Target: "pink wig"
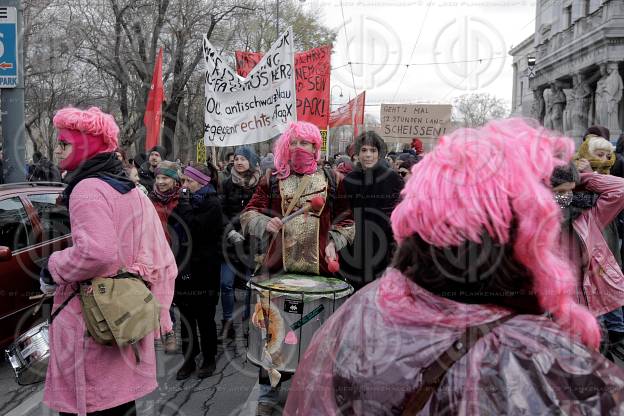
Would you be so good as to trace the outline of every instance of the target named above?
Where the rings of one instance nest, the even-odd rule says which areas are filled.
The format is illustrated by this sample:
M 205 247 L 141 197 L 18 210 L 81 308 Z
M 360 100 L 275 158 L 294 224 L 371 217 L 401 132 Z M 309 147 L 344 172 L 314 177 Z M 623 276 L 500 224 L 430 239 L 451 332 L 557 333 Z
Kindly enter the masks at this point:
M 82 110 L 74 107 L 69 107 L 61 109 L 57 112 L 53 119 L 53 124 L 57 130 L 64 129 L 77 131 L 83 133 L 83 135 L 97 137 L 102 141 L 107 152 L 113 152 L 118 146 L 118 139 L 119 129 L 114 119 L 110 114 L 106 114 L 96 107 L 92 107 L 86 110 Z
M 415 233 L 428 243 L 437 247 L 457 246 L 466 240 L 481 243 L 480 235 L 484 231 L 500 244 L 510 243 L 510 227 L 514 221 L 517 228 L 513 246 L 514 257 L 530 271 L 533 277 L 533 289 L 542 307 L 553 314 L 560 326 L 571 334 L 578 335 L 590 347 L 597 348 L 600 342 L 600 330 L 596 320 L 588 310 L 574 302 L 576 282 L 569 265 L 559 254 L 560 213 L 547 184 L 554 167 L 567 163 L 573 155 L 574 145 L 571 139 L 552 135 L 543 129 L 532 127 L 520 118 L 489 122 L 481 129 L 461 129 L 440 138 L 439 144 L 412 169 L 412 175 L 402 192 L 402 201 L 393 212 L 391 219 L 395 237 L 399 242 Z
M 320 151 L 322 144 L 322 140 L 319 129 L 311 123 L 301 121 L 291 123 L 276 142 L 274 146 L 274 164 L 278 178 L 282 179 L 290 176 L 290 144 L 293 138 L 298 138 L 311 143 L 314 146 L 316 159 L 318 161 L 320 157 Z

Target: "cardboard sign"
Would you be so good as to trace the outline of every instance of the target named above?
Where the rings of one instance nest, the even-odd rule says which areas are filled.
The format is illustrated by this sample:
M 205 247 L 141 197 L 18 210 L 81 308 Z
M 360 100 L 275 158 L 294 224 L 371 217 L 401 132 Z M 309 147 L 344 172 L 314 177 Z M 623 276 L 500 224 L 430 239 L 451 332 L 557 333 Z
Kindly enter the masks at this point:
M 328 124 L 330 111 L 330 70 L 331 46 L 324 46 L 295 54 L 295 72 L 297 117 L 298 121 L 306 121 L 316 125 L 320 129 L 326 129 Z M 237 73 L 241 76 L 247 76 L 263 57 L 263 53 L 236 51 Z
M 389 104 L 382 104 L 380 113 L 381 123 L 381 135 L 384 140 L 391 141 L 396 141 L 400 139 L 410 140 L 416 137 L 421 138 L 437 138 L 449 132 L 451 128 L 451 119 L 452 105 L 420 104 L 403 104 L 399 105 Z
M 240 77 L 223 59 L 205 36 L 203 43 L 205 66 L 205 94 L 206 98 L 205 109 L 204 140 L 206 145 L 219 147 L 245 145 L 268 140 L 282 133 L 290 122 L 296 121 L 295 78 L 293 41 L 292 30 L 290 28 L 278 38 L 269 51 L 245 78 Z

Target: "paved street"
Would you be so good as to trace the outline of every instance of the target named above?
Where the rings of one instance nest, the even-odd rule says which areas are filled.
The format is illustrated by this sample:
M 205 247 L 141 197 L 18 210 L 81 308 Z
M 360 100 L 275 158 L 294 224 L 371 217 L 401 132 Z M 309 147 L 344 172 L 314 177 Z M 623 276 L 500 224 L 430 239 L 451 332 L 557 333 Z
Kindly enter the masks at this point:
M 165 355 L 159 345 L 159 366 L 158 371 L 159 389 L 150 395 L 137 402 L 140 416 L 157 415 L 175 415 L 184 416 L 207 415 L 205 416 L 253 415 L 258 394 L 257 389 L 257 368 L 245 360 L 245 342 L 238 317 L 237 332 L 237 339 L 219 348 L 217 370 L 212 377 L 201 380 L 194 375 L 184 381 L 176 381 L 175 375 L 182 362 L 182 355 Z M 0 368 L 0 414 L 8 416 L 35 416 L 56 414 L 40 403 L 43 395 L 43 383 L 30 386 L 18 386 L 14 379 L 12 370 L 7 362 L 3 362 Z M 244 292 L 237 290 L 237 311 L 239 317 L 242 310 L 242 304 L 240 300 L 244 299 Z M 218 307 L 218 319 L 220 324 L 220 307 Z

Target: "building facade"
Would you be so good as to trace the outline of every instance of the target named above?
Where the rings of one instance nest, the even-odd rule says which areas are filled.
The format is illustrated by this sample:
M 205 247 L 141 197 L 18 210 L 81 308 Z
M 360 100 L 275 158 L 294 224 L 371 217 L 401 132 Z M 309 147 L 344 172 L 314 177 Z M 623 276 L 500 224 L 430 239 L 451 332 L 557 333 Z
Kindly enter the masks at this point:
M 514 91 L 511 110 L 517 115 L 529 116 L 538 120 L 547 128 L 559 131 L 579 141 L 586 127 L 596 124 L 608 127 L 611 133 L 610 139 L 615 140 L 621 134 L 624 123 L 624 108 L 622 75 L 624 68 L 624 0 L 537 0 L 536 13 L 536 30 L 532 36 L 510 51 L 513 57 L 514 73 Z

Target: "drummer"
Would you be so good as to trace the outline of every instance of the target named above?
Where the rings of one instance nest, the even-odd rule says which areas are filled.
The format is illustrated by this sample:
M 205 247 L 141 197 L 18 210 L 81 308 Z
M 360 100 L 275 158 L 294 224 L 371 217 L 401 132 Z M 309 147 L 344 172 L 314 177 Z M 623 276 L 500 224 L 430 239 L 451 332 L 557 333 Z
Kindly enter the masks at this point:
M 329 169 L 322 169 L 318 164 L 322 140 L 318 127 L 306 122 L 295 122 L 290 125 L 274 145 L 274 171 L 264 177 L 240 218 L 244 232 L 259 238 L 271 237 L 266 258 L 258 259 L 271 274 L 283 272 L 330 276 L 328 263 L 338 260 L 337 252 L 353 241 L 354 235 L 353 219 L 344 191 L 341 175 Z M 279 385 L 272 389 L 265 372 L 261 369 L 260 380 L 260 394 L 257 415 L 270 414 L 277 403 Z M 322 206 L 304 214 L 296 215 L 283 225 L 282 218 L 309 206 L 312 199 L 324 198 Z

